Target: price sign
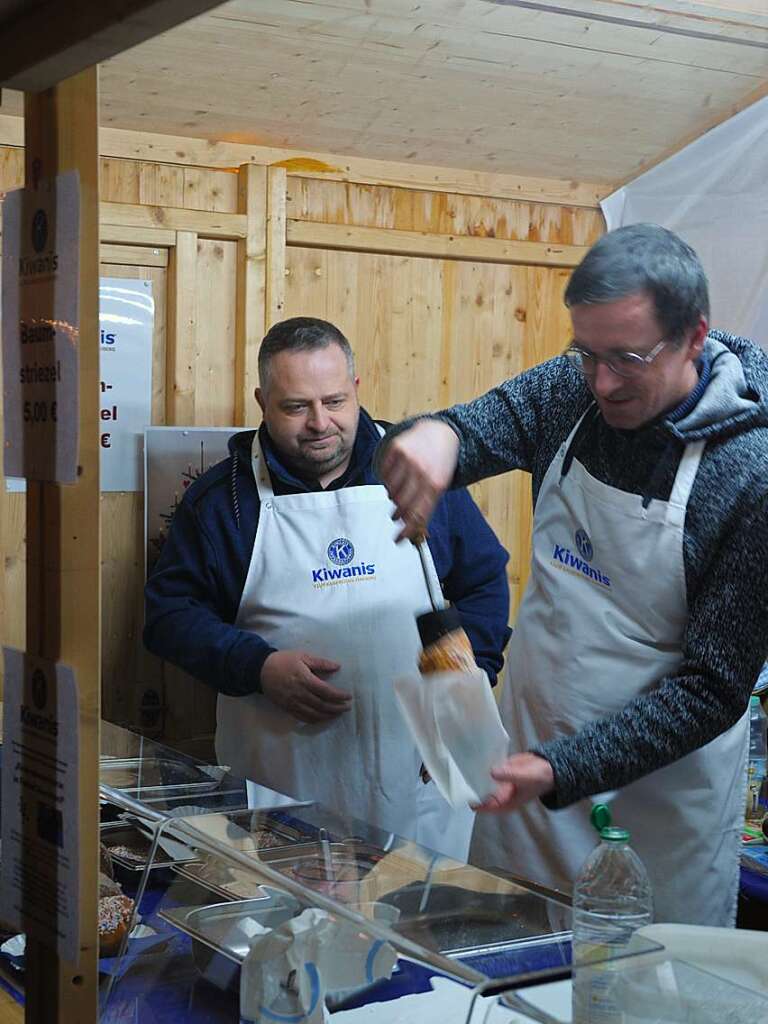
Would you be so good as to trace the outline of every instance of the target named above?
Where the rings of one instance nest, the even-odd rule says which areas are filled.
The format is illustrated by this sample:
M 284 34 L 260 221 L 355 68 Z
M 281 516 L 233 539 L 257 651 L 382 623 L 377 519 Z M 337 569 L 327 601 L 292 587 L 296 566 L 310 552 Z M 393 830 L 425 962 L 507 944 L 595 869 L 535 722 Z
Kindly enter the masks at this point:
M 79 180 L 77 172 L 70 172 L 7 194 L 3 207 L 2 330 L 5 439 L 4 475 L 44 481 L 75 482 L 77 471 L 78 438 L 79 266 Z

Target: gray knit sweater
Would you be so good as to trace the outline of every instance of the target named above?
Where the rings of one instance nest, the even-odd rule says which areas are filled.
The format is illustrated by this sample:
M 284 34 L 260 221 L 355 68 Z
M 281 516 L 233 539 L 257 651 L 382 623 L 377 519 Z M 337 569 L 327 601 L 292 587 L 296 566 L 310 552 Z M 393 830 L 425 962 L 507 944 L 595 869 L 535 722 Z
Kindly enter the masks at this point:
M 708 375 L 690 399 L 666 418 L 635 431 L 619 431 L 608 426 L 599 414 L 590 415 L 573 452 L 589 473 L 610 486 L 651 499 L 668 500 L 684 444 L 703 438 L 707 443 L 688 503 L 685 525 L 684 554 L 689 617 L 685 633 L 683 659 L 676 674 L 663 677 L 653 690 L 631 701 L 622 711 L 596 721 L 574 734 L 558 736 L 532 748 L 552 763 L 557 788 L 544 802 L 551 808 L 563 807 L 592 794 L 624 786 L 706 744 L 737 721 L 745 709 L 768 648 L 768 356 L 749 340 L 712 330 L 703 353 Z M 592 400 L 583 377 L 564 357 L 557 357 L 499 385 L 482 397 L 439 414 L 455 428 L 461 443 L 455 486 L 463 486 L 514 468 L 532 473 L 534 507 L 548 465 Z M 383 444 L 407 425 L 402 424 L 390 431 Z

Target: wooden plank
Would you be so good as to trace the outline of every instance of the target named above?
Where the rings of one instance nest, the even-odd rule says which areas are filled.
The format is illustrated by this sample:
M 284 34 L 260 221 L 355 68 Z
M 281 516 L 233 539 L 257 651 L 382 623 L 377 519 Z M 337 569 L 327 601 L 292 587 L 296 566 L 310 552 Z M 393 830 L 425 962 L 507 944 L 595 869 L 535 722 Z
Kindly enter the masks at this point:
M 591 245 L 606 230 L 601 210 L 496 198 L 403 189 L 315 179 L 290 177 L 287 216 L 295 220 L 425 232 L 433 234 Z
M 508 198 L 539 202 L 594 207 L 608 191 L 605 184 L 438 166 L 382 160 L 295 149 L 253 146 L 247 144 L 103 127 L 100 132 L 100 150 L 104 156 L 161 163 L 224 168 L 238 167 L 249 161 L 262 166 L 283 165 L 290 176 L 386 185 L 400 188 Z M 0 142 L 14 146 L 23 146 L 23 125 L 18 117 L 0 114 Z
M 100 247 L 100 258 L 102 263 L 135 266 L 167 267 L 168 262 L 168 248 L 148 248 L 139 246 L 104 244 Z
M 246 163 L 239 171 L 238 210 L 247 217 L 247 235 L 237 243 L 236 314 L 235 331 L 235 389 L 234 422 L 238 426 L 258 422 L 259 407 L 255 399 L 255 389 L 258 384 L 257 358 L 259 345 L 264 332 L 266 313 L 267 169 Z
M 191 231 L 178 231 L 176 238 L 176 245 L 171 252 L 168 269 L 168 321 L 167 344 L 166 422 L 170 424 L 189 425 L 194 423 L 195 395 L 195 375 L 194 366 L 197 354 L 197 267 L 198 235 Z
M 176 244 L 176 231 L 166 228 L 139 227 L 113 224 L 106 224 L 102 222 L 100 226 L 101 241 L 108 244 L 145 246 L 155 248 L 170 247 Z
M 101 223 L 106 227 L 114 225 L 133 228 L 154 229 L 158 228 L 179 231 L 193 231 L 203 238 L 229 239 L 236 240 L 245 236 L 246 230 L 246 219 L 244 215 L 233 213 L 226 213 L 126 203 L 102 203 L 101 208 Z
M 204 210 L 214 212 L 244 212 L 238 208 L 238 175 L 230 170 L 216 170 L 204 167 L 184 167 L 183 172 L 183 198 L 181 203 L 173 202 L 166 205 L 181 205 L 188 209 Z
M 286 238 L 286 193 L 287 183 L 285 169 L 270 168 L 267 173 L 266 265 L 265 332 L 273 324 L 282 320 L 285 303 Z
M 133 0 L 128 7 L 123 0 L 101 0 L 97 3 L 79 3 L 74 11 L 71 5 L 48 0 L 42 3 L 20 5 L 22 9 L 9 11 L 0 22 L 0 36 L 3 40 L 0 61 L 3 71 L 3 84 L 10 88 L 39 92 L 53 86 L 64 78 L 72 76 L 218 5 L 219 0 Z
M 25 1020 L 39 1024 L 92 1024 L 97 1018 L 98 975 L 97 970 L 98 944 L 97 919 L 100 638 L 101 609 L 100 566 L 98 405 L 99 401 L 98 249 L 98 103 L 97 68 L 91 68 L 47 92 L 26 98 L 27 149 L 25 154 L 27 181 L 33 181 L 33 165 L 44 178 L 75 167 L 80 177 L 79 358 L 79 472 L 75 485 L 27 482 L 27 651 L 74 667 L 79 699 L 78 747 L 79 769 L 80 959 L 70 964 L 38 941 L 27 940 Z
M 187 407 L 194 417 L 178 419 L 174 422 L 211 426 L 229 426 L 233 422 L 235 403 L 235 359 L 236 271 L 237 247 L 235 242 L 201 239 L 197 243 L 197 297 L 198 311 L 193 356 L 191 347 L 185 354 L 185 362 L 191 356 L 193 400 Z
M 588 247 L 548 243 L 437 235 L 416 232 L 322 224 L 288 220 L 287 239 L 289 245 L 361 252 L 371 252 L 446 259 L 455 259 L 493 263 L 576 267 L 586 253 Z

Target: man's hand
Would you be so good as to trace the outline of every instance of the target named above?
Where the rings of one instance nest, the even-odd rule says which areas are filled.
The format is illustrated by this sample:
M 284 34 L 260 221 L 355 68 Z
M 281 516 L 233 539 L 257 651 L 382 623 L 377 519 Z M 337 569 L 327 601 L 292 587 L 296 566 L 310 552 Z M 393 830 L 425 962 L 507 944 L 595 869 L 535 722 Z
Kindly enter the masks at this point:
M 349 710 L 352 702 L 352 694 L 326 683 L 318 674 L 331 674 L 341 668 L 338 663 L 316 656 L 304 651 L 287 650 L 274 652 L 267 657 L 261 671 L 262 692 L 277 706 L 304 722 L 313 723 L 330 720 Z
M 448 424 L 438 420 L 426 419 L 418 422 L 389 442 L 380 466 L 380 476 L 397 508 L 393 518 L 403 520 L 405 526 L 396 539 L 422 539 L 436 504 L 443 492 L 450 486 L 455 473 L 459 448 L 459 438 Z
M 495 792 L 474 808 L 477 812 L 498 813 L 513 811 L 530 801 L 546 794 L 554 789 L 554 774 L 550 763 L 543 757 L 530 753 L 520 753 L 512 756 L 491 772 L 491 777 L 499 783 Z

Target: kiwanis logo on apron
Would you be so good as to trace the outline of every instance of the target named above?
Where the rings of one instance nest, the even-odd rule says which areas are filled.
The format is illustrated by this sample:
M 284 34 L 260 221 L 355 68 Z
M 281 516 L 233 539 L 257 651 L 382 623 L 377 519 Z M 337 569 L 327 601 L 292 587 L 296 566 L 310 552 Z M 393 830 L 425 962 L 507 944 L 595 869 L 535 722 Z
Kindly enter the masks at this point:
M 326 551 L 326 556 L 331 565 L 323 566 L 312 570 L 312 584 L 317 589 L 375 578 L 376 568 L 374 563 L 367 563 L 361 560 L 356 564 L 351 564 L 355 558 L 355 549 L 352 541 L 344 537 L 337 537 L 328 544 Z
M 595 555 L 592 543 L 585 530 L 579 528 L 574 535 L 575 545 L 580 555 L 574 554 L 569 547 L 554 543 L 551 563 L 556 569 L 578 575 L 607 589 L 611 589 L 611 579 L 596 567 L 589 564 Z

